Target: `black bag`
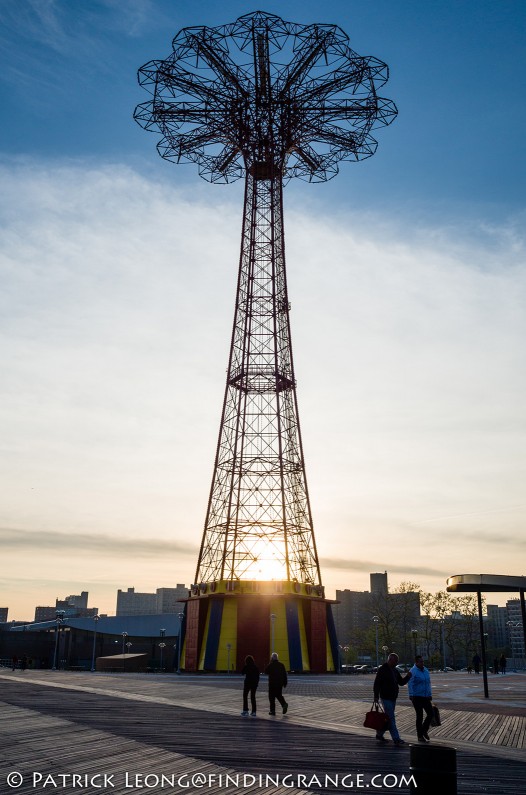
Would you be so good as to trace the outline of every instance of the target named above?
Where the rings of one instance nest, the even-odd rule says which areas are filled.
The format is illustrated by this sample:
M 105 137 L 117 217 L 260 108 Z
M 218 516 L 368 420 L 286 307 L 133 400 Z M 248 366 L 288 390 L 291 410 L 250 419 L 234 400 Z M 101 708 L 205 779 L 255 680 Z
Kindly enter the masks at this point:
M 441 725 L 441 720 L 439 708 L 434 704 L 432 702 L 432 714 L 433 712 L 432 718 L 430 724 L 433 727 L 437 727 Z
M 378 702 L 373 702 L 371 710 L 366 713 L 364 724 L 365 727 L 373 729 L 377 732 L 382 732 L 386 730 L 389 724 L 389 719 Z

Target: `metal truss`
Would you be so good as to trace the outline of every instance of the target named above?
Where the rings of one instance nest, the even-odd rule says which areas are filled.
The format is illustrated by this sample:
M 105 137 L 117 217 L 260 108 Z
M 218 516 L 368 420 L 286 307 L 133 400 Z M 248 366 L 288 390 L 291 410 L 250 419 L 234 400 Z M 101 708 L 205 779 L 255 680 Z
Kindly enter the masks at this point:
M 200 175 L 211 182 L 229 182 L 245 177 L 245 197 L 237 296 L 228 374 L 213 479 L 195 583 L 237 579 L 279 579 L 321 584 L 306 481 L 293 366 L 285 267 L 282 187 L 292 176 L 313 182 L 327 180 L 337 175 L 339 161 L 358 161 L 373 155 L 378 144 L 370 132 L 393 121 L 397 112 L 394 104 L 376 93 L 388 78 L 388 67 L 376 58 L 359 56 L 350 49 L 347 35 L 334 25 L 298 25 L 258 11 L 225 26 L 185 28 L 173 39 L 173 53 L 163 61 L 151 61 L 139 70 L 139 81 L 154 97 L 136 108 L 134 117 L 143 128 L 163 134 L 157 148 L 163 158 L 178 163 L 197 162 Z

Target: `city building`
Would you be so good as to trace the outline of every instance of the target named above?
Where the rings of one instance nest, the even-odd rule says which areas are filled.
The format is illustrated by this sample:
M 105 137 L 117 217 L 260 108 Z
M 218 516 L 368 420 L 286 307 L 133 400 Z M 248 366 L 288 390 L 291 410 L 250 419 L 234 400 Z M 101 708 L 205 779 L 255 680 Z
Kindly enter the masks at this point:
M 494 649 L 504 649 L 509 646 L 509 635 L 507 625 L 509 618 L 507 608 L 494 605 L 487 604 L 486 608 L 487 612 L 487 620 L 485 625 L 488 635 L 488 647 Z
M 154 593 L 147 593 L 135 592 L 135 588 L 131 587 L 124 591 L 118 590 L 117 595 L 116 616 L 123 616 L 146 615 L 152 615 L 157 613 L 157 595 Z
M 370 589 L 371 593 L 378 593 L 382 594 L 387 595 L 388 591 L 388 579 L 387 572 L 382 573 L 370 573 Z
M 75 618 L 86 617 L 91 617 L 98 614 L 98 607 L 88 608 L 88 599 L 89 593 L 83 590 L 80 595 L 72 595 L 68 596 L 63 599 L 56 599 L 55 607 L 49 606 L 37 606 L 35 609 L 35 622 L 39 622 L 55 620 L 58 611 L 61 611 L 65 617 Z
M 7 622 L 8 618 L 8 612 L 9 608 L 5 607 L 1 608 L 0 609 L 0 623 L 4 623 Z
M 362 630 L 371 623 L 374 613 L 371 609 L 371 593 L 367 591 L 352 591 L 348 589 L 336 590 L 336 596 L 337 604 L 333 605 L 333 613 L 337 636 L 340 643 L 348 644 L 356 637 L 358 632 Z
M 525 645 L 521 610 L 520 599 L 513 599 L 506 602 L 507 619 L 506 623 L 506 627 L 508 635 L 508 641 L 512 659 L 512 664 L 516 665 L 519 659 L 524 666 L 525 650 Z
M 189 589 L 183 584 L 178 584 L 173 588 L 159 588 L 156 590 L 157 600 L 157 613 L 177 613 L 184 610 L 184 600 L 188 598 Z
M 388 593 L 387 571 L 383 573 L 374 573 L 370 574 L 371 591 L 352 591 L 348 589 L 335 591 L 338 604 L 333 606 L 333 611 L 338 639 L 340 643 L 349 643 L 357 634 L 369 631 L 373 625 L 373 616 L 378 615 L 381 619 L 380 623 L 386 628 L 387 623 L 397 623 L 401 625 L 405 634 L 417 626 L 420 618 L 420 601 L 418 592 Z
M 420 608 L 420 598 L 417 592 L 389 593 L 387 572 L 370 574 L 371 591 L 352 591 L 348 589 L 335 591 L 337 603 L 333 607 L 333 612 L 338 643 L 342 649 L 352 649 L 356 660 L 371 662 L 381 657 L 380 651 L 386 648 L 397 651 L 404 662 L 410 661 L 414 653 L 415 637 L 419 636 Z M 370 653 L 374 648 L 374 656 Z
M 184 600 L 188 598 L 188 588 L 183 584 L 178 584 L 174 588 L 158 588 L 155 593 L 135 592 L 135 588 L 129 588 L 125 591 L 119 589 L 117 593 L 117 599 L 116 616 L 152 615 L 181 612 L 184 608 Z

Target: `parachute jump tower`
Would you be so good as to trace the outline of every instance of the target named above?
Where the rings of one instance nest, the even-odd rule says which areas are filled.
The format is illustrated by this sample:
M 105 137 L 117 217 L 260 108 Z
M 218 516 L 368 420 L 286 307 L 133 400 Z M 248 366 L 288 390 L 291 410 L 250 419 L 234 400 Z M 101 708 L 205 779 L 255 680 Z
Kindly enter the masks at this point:
M 376 93 L 388 78 L 388 66 L 373 57 L 361 57 L 350 49 L 347 36 L 337 25 L 300 25 L 257 11 L 224 26 L 184 28 L 174 37 L 172 54 L 164 60 L 150 61 L 139 70 L 139 82 L 153 97 L 136 108 L 134 118 L 143 128 L 163 135 L 157 146 L 160 156 L 175 163 L 197 163 L 200 175 L 208 181 L 228 183 L 244 177 L 245 193 L 236 301 L 226 384 L 213 477 L 195 578 L 186 607 L 181 666 L 188 671 L 240 670 L 246 654 L 252 654 L 261 668 L 275 650 L 289 670 L 327 672 L 337 666 L 337 646 L 329 599 L 325 598 L 316 548 L 300 430 L 291 342 L 283 221 L 283 186 L 294 176 L 309 182 L 323 182 L 337 175 L 339 161 L 357 161 L 373 156 L 378 142 L 370 135 L 374 128 L 388 124 L 396 117 L 396 106 Z

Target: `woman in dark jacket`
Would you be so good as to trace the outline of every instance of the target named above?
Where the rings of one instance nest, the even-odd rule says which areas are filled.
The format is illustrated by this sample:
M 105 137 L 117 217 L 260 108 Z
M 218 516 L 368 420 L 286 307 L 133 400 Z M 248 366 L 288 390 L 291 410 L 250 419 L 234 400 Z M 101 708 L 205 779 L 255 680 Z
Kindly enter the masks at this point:
M 256 692 L 259 682 L 260 673 L 255 663 L 254 659 L 251 655 L 247 655 L 242 672 L 245 676 L 243 692 L 243 710 L 241 714 L 243 716 L 249 716 L 248 703 L 248 695 L 250 692 L 251 704 L 251 716 L 256 718 Z

